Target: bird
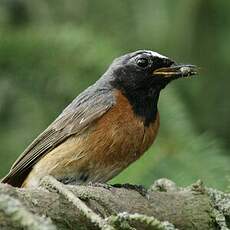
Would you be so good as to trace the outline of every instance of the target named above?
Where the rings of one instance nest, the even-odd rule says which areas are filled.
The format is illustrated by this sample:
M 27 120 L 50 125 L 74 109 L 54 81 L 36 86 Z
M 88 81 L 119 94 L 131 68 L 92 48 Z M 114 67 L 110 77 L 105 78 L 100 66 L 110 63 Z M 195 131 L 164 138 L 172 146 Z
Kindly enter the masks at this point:
M 115 59 L 105 72 L 94 84 L 90 86 L 77 96 L 61 113 L 24 151 L 18 158 L 12 166 L 8 174 L 0 181 L 16 187 L 21 187 L 25 188 L 38 187 L 42 179 L 46 176 L 52 176 L 57 180 L 65 184 L 105 183 L 117 175 L 133 162 L 140 158 L 153 143 L 157 135 L 160 124 L 160 117 L 158 109 L 158 103 L 160 92 L 171 82 L 176 79 L 197 75 L 197 66 L 188 64 L 178 64 L 173 60 L 159 53 L 149 50 L 138 50 L 123 55 Z

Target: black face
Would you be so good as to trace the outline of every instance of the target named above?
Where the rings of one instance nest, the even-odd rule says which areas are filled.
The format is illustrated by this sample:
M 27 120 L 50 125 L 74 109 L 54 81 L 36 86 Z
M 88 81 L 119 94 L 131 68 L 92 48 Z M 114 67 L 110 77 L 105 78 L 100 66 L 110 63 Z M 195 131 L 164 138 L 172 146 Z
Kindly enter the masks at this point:
M 174 62 L 168 58 L 156 53 L 149 51 L 140 51 L 123 56 L 115 60 L 113 64 L 115 68 L 114 69 L 114 74 L 116 75 L 116 79 L 114 79 L 121 88 L 133 90 L 144 89 L 155 86 L 157 87 L 161 87 L 165 86 L 165 82 L 163 78 L 153 76 L 153 72 L 158 69 L 165 67 L 170 67 Z
M 173 80 L 178 78 L 196 74 L 196 70 L 194 66 L 188 65 L 178 65 L 170 59 L 164 56 L 152 51 L 136 51 L 136 52 L 125 55 L 119 58 L 114 61 L 109 69 L 112 71 L 112 85 L 117 89 L 121 90 L 124 95 L 128 98 L 136 114 L 144 118 L 145 122 L 145 125 L 148 125 L 155 119 L 157 110 L 157 104 L 160 92 L 167 84 Z

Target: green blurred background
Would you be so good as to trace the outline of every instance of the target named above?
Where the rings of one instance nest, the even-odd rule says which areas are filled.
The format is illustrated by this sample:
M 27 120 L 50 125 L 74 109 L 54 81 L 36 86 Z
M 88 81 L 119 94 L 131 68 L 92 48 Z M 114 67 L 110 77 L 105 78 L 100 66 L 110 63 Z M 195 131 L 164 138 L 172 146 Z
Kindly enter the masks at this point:
M 187 185 L 201 178 L 207 185 L 228 191 L 230 183 L 230 101 L 230 77 L 229 73 L 230 53 L 230 0 L 179 0 L 175 1 L 167 0 L 145 0 L 141 1 L 125 0 L 102 0 L 98 1 L 82 0 L 41 0 L 37 1 L 25 0 L 0 0 L 0 147 L 0 177 L 6 173 L 15 159 L 25 148 L 62 110 L 67 104 L 85 88 L 94 82 L 102 74 L 113 59 L 121 54 L 139 49 L 152 49 L 173 58 L 178 62 L 195 64 L 201 67 L 201 72 L 198 78 L 175 81 L 162 92 L 159 107 L 161 115 L 161 126 L 159 135 L 154 145 L 143 157 L 114 179 L 111 183 L 136 183 L 148 186 L 157 178 L 166 177 L 175 181 L 180 185 Z

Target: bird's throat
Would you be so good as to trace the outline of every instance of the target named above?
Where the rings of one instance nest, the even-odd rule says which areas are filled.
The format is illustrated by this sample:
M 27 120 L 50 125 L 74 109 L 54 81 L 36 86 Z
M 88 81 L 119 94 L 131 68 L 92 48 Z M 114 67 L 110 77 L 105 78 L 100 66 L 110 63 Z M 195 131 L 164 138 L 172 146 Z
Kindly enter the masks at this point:
M 123 93 L 127 98 L 132 107 L 134 113 L 138 116 L 142 118 L 144 122 L 144 125 L 147 127 L 153 122 L 157 119 L 156 118 L 158 110 L 157 106 L 160 92 L 160 89 L 155 89 L 151 88 L 148 90 L 142 90 L 132 91 L 123 90 Z

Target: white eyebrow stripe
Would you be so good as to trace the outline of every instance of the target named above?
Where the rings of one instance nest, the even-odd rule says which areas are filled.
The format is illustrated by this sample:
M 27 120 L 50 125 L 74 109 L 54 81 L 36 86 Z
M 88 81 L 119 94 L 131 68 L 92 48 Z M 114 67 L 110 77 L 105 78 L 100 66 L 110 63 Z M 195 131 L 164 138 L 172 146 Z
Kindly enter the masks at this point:
M 150 51 L 148 52 L 152 54 L 150 55 L 161 58 L 169 59 L 169 58 L 165 56 L 153 51 Z

